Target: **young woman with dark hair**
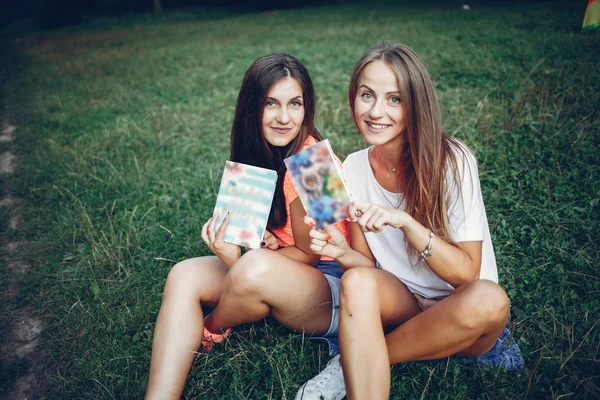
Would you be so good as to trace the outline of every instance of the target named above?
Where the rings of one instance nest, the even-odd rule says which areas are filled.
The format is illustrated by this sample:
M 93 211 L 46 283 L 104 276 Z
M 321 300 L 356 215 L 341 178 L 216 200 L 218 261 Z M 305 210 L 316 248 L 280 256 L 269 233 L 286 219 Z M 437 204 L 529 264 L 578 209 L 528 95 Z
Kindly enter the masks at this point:
M 215 255 L 189 259 L 176 264 L 169 272 L 154 334 L 147 399 L 179 399 L 198 348 L 202 346 L 204 353 L 223 340 L 233 326 L 258 320 L 270 315 L 283 325 L 295 331 L 327 338 L 337 336 L 338 287 L 342 271 L 336 261 L 314 254 L 310 248 L 309 226 L 302 221 L 306 214 L 282 161 L 322 139 L 314 124 L 315 99 L 312 82 L 306 69 L 296 58 L 283 54 L 270 54 L 255 61 L 246 73 L 239 92 L 231 136 L 231 160 L 277 171 L 278 177 L 273 203 L 261 249 L 249 251 L 242 255 L 242 248 L 223 241 L 228 218 L 218 227 L 214 226 L 219 216 L 213 216 L 203 225 L 201 237 Z M 213 311 L 205 318 L 201 305 L 214 306 Z M 344 236 L 347 232 L 346 222 L 335 224 Z
M 438 359 L 456 354 L 473 357 L 480 362 L 509 369 L 522 368 L 523 361 L 517 346 L 508 340 L 509 299 L 498 283 L 497 267 L 478 177 L 477 160 L 466 146 L 443 132 L 439 107 L 431 79 L 425 66 L 415 52 L 405 45 L 382 43 L 366 52 L 356 65 L 349 85 L 349 101 L 356 125 L 370 147 L 352 154 L 344 161 L 343 170 L 349 189 L 355 200 L 350 210 L 359 220 L 350 226 L 350 245 L 334 227 L 311 231 L 311 251 L 335 259 L 346 271 L 341 280 L 339 339 L 341 356 L 334 357 L 320 374 L 303 385 L 295 399 L 342 399 L 347 394 L 349 399 L 388 399 L 390 387 L 390 364 L 409 361 Z

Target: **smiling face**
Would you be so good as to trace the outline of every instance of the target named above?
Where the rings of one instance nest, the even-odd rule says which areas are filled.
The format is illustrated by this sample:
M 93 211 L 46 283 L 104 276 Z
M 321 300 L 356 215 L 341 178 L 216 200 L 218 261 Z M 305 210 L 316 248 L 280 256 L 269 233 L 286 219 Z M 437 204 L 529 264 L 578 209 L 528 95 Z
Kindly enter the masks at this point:
M 365 140 L 371 145 L 385 145 L 390 144 L 400 146 L 404 140 L 403 136 L 406 126 L 404 117 L 405 111 L 401 101 L 399 84 L 393 69 L 381 60 L 375 60 L 366 65 L 363 69 L 357 83 L 357 89 L 354 101 L 354 119 Z
M 287 77 L 274 84 L 268 92 L 262 115 L 262 132 L 267 142 L 274 146 L 282 147 L 288 145 L 298 134 L 303 124 L 305 113 L 302 87 L 296 80 L 290 77 Z

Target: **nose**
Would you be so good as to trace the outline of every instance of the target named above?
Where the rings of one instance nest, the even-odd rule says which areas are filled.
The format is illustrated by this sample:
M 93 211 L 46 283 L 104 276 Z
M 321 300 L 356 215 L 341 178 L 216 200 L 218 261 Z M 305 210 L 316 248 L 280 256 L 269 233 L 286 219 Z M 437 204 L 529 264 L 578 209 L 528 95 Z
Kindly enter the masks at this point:
M 385 113 L 384 110 L 384 104 L 383 100 L 377 99 L 376 101 L 372 103 L 372 107 L 369 111 L 369 116 L 373 119 L 377 119 L 383 117 Z
M 277 117 L 277 121 L 282 124 L 284 125 L 288 123 L 290 120 L 290 116 L 288 111 L 286 107 L 282 107 Z

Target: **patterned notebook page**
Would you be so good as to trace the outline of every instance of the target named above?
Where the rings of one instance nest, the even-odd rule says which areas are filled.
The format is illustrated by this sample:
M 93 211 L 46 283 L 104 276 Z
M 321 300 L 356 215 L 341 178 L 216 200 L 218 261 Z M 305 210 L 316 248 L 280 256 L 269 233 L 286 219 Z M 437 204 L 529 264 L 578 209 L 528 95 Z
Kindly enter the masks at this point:
M 339 167 L 329 142 L 325 139 L 294 155 L 289 157 L 284 160 L 298 194 L 308 216 L 315 220 L 317 229 L 340 221 L 348 218 L 348 211 L 351 198 L 348 192 Z
M 231 215 L 225 234 L 224 241 L 253 249 L 259 248 L 266 228 L 278 175 L 275 171 L 249 165 L 227 161 L 224 170 L 213 215 L 219 211 L 219 217 L 215 225 L 217 230 L 221 225 L 227 212 Z

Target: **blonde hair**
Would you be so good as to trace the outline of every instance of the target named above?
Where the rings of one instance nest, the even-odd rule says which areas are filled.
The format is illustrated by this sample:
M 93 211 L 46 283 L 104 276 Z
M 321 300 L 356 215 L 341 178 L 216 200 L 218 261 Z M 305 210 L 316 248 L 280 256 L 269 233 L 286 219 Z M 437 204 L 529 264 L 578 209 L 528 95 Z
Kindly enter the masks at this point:
M 403 173 L 399 178 L 404 199 L 405 210 L 416 220 L 446 241 L 454 244 L 449 233 L 449 220 L 448 216 L 449 202 L 448 184 L 452 182 L 461 187 L 458 169 L 457 155 L 468 150 L 456 140 L 442 130 L 440 109 L 431 78 L 424 64 L 415 52 L 405 45 L 383 42 L 368 50 L 357 62 L 350 80 L 349 91 L 349 103 L 354 116 L 354 103 L 358 88 L 358 82 L 363 69 L 371 62 L 381 60 L 393 70 L 398 80 L 401 102 L 404 108 L 404 120 L 406 125 L 404 147 L 401 152 L 400 161 Z M 448 169 L 452 176 L 446 176 Z

